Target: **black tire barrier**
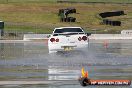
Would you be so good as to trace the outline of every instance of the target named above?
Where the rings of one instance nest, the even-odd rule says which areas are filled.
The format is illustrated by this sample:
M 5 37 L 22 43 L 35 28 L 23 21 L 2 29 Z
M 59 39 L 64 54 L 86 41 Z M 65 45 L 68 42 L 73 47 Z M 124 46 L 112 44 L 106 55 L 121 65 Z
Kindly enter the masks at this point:
M 103 18 L 115 16 L 125 15 L 124 12 L 125 11 L 116 11 L 114 12 L 108 12 L 100 13 L 99 15 Z
M 75 22 L 76 20 L 76 18 L 72 17 L 70 17 L 66 18 L 70 20 L 67 22 Z
M 72 17 L 68 17 L 66 18 L 62 18 L 62 22 L 75 22 L 76 20 L 76 18 Z
M 65 12 L 63 11 L 66 11 L 66 15 L 74 13 L 76 13 L 76 9 L 74 8 L 68 8 L 64 9 L 59 9 L 59 11 L 58 15 L 60 15 L 60 14 Z
M 68 13 L 76 13 L 76 9 L 74 8 L 68 8 L 66 9 L 70 12 Z
M 67 8 L 65 9 L 59 9 L 58 17 L 59 15 L 60 17 L 60 22 L 75 22 L 76 20 L 76 18 L 72 17 L 68 17 L 68 14 L 76 13 L 76 9 L 74 8 Z
M 107 19 L 103 19 L 103 24 L 114 26 L 121 26 L 121 21 L 112 21 Z

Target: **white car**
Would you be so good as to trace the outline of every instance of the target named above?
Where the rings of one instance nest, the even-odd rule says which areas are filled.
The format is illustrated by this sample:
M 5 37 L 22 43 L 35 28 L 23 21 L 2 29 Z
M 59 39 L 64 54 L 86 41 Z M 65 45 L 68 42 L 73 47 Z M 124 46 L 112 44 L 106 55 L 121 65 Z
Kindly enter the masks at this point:
M 53 32 L 49 38 L 48 43 L 49 54 L 50 53 L 52 53 L 60 51 L 62 51 L 60 52 L 64 51 L 79 50 L 83 48 L 89 47 L 88 46 L 88 39 L 87 35 L 81 27 L 58 27 L 60 28 L 55 28 Z

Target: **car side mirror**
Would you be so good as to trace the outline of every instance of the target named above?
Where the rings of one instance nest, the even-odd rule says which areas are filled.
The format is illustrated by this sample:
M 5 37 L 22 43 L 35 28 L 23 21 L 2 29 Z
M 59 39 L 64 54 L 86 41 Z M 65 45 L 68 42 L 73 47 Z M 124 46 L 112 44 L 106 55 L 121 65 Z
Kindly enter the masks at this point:
M 92 34 L 90 33 L 86 33 L 87 36 L 90 36 Z
M 48 34 L 50 35 L 47 35 L 47 39 L 48 38 L 52 35 Z

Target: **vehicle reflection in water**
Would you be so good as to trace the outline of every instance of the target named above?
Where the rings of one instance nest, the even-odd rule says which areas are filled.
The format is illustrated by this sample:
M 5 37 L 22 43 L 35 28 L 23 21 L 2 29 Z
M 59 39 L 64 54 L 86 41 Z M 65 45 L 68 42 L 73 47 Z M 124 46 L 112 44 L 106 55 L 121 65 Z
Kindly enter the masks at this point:
M 72 53 L 68 55 L 60 55 L 56 54 L 50 55 L 49 56 L 47 47 L 44 43 L 40 42 L 42 43 L 0 43 L 0 80 L 64 80 L 71 80 L 76 81 L 81 74 L 81 70 L 82 66 L 86 68 L 85 69 L 89 71 L 89 74 L 90 78 L 95 79 L 132 79 L 132 57 L 131 52 L 132 54 L 132 48 L 131 43 L 109 43 L 107 48 L 104 48 L 102 43 L 90 43 L 89 48 L 80 53 Z M 46 86 L 45 85 L 41 86 L 42 85 L 34 85 L 37 86 L 33 88 L 41 88 Z M 73 85 L 64 85 L 61 87 L 69 87 L 73 88 Z M 55 87 L 55 85 L 47 85 L 46 88 L 51 87 Z M 32 86 L 26 86 L 25 84 L 24 88 L 32 88 Z M 79 84 L 77 82 L 75 86 L 80 88 Z M 22 85 L 17 87 L 19 88 L 23 87 Z

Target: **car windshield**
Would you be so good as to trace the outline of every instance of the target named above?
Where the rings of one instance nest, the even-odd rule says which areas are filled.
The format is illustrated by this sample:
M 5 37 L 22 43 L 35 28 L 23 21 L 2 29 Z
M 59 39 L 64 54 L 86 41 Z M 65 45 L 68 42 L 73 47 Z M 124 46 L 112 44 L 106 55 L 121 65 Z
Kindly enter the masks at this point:
M 56 33 L 74 33 L 83 32 L 82 29 L 78 28 L 65 28 L 61 29 L 57 29 L 53 32 Z

